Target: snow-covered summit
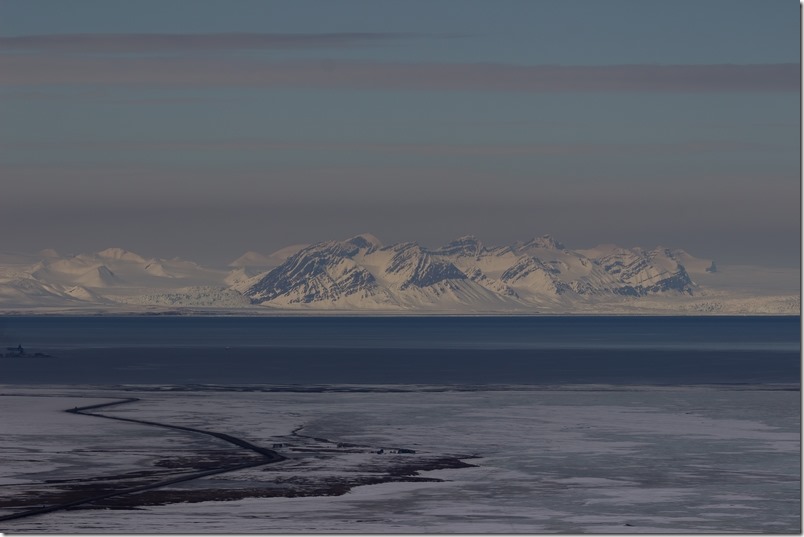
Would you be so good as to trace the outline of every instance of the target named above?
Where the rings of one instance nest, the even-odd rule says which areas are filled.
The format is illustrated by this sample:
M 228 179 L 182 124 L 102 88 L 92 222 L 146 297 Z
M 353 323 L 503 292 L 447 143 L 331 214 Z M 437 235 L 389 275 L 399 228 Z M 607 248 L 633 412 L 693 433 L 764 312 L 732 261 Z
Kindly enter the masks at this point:
M 464 279 L 468 277 L 450 262 L 436 255 L 432 255 L 425 249 L 416 243 L 411 242 L 397 245 L 389 248 L 394 254 L 385 269 L 385 273 L 396 280 L 401 291 L 413 285 L 420 288 L 429 286 L 445 280 L 459 280 Z
M 440 255 L 451 256 L 480 256 L 484 249 L 482 244 L 474 235 L 466 235 L 458 238 L 443 246 L 434 252 Z
M 53 259 L 61 257 L 59 253 L 56 250 L 48 248 L 48 249 L 39 250 L 38 255 L 43 258 L 53 258 Z
M 359 248 L 363 249 L 367 252 L 373 251 L 382 247 L 383 245 L 379 239 L 373 235 L 368 233 L 362 233 L 347 240 L 346 242 L 353 244 Z
M 513 309 L 562 306 L 570 309 L 579 304 L 600 300 L 661 295 L 695 295 L 697 287 L 673 252 L 665 249 L 644 250 L 640 249 L 604 248 L 591 257 L 569 250 L 559 241 L 548 235 L 507 246 L 486 248 L 474 235 L 463 236 L 439 248 L 430 250 L 413 241 L 383 246 L 365 234 L 342 241 L 332 240 L 315 244 L 301 250 L 242 291 L 256 304 L 315 304 L 330 307 L 356 295 L 371 298 L 372 306 L 381 299 L 392 305 L 409 304 L 415 300 L 421 307 L 439 303 L 447 293 L 457 302 L 468 304 L 493 297 Z
M 356 241 L 327 241 L 306 247 L 290 257 L 283 263 L 268 273 L 243 293 L 255 303 L 265 303 L 277 300 L 284 304 L 335 301 L 359 293 L 372 294 L 376 287 L 375 279 L 366 269 L 357 265 L 351 258 L 360 252 L 365 245 L 363 241 Z M 369 244 L 368 249 L 374 246 Z
M 681 249 L 661 246 L 653 248 L 625 247 L 609 244 L 574 251 L 549 235 L 504 245 L 487 245 L 469 234 L 432 249 L 413 241 L 384 245 L 372 235 L 365 233 L 346 239 L 290 246 L 267 255 L 251 250 L 231 263 L 232 270 L 215 270 L 185 259 L 149 259 L 121 248 L 111 248 L 95 253 L 62 256 L 53 250 L 34 254 L 0 254 L 0 309 L 95 308 L 99 311 L 117 311 L 121 308 L 198 307 L 269 311 L 278 309 L 466 313 L 612 312 L 795 313 L 800 311 L 798 271 L 755 267 L 716 266 L 712 259 L 698 258 Z
M 127 261 L 137 263 L 146 263 L 146 259 L 139 255 L 121 248 L 108 248 L 97 253 L 96 255 L 101 258 Z
M 271 256 L 253 251 L 249 251 L 228 264 L 229 267 L 241 268 L 244 267 L 259 267 L 276 266 Z
M 565 250 L 565 245 L 547 234 L 546 234 L 539 237 L 535 237 L 528 241 L 518 246 L 518 249 L 523 252 L 526 252 L 533 249 L 542 249 Z
M 277 266 L 299 251 L 309 246 L 308 244 L 297 244 L 285 247 L 270 254 L 265 254 L 254 251 L 248 251 L 227 265 L 230 267 L 237 268 L 247 268 L 251 269 L 258 268 L 272 268 Z

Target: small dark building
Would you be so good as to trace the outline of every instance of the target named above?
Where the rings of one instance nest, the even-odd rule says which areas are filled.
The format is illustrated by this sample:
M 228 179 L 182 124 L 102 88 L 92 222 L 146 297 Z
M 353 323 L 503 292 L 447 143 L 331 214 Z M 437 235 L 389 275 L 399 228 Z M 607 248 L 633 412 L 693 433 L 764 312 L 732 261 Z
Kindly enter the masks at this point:
M 5 356 L 25 356 L 25 351 L 21 344 L 16 347 L 7 347 L 6 350 L 10 352 Z

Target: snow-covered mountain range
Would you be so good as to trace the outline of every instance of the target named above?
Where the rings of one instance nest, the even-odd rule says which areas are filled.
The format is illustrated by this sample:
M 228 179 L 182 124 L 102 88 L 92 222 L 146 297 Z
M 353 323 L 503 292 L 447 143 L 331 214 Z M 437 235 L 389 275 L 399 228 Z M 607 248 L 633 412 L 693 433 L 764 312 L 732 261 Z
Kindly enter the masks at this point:
M 683 250 L 658 247 L 651 250 L 604 245 L 584 250 L 572 250 L 548 235 L 504 246 L 485 245 L 472 236 L 464 236 L 433 250 L 414 242 L 385 245 L 368 233 L 345 240 L 333 240 L 310 245 L 293 245 L 268 255 L 249 251 L 224 268 L 210 268 L 182 259 L 149 259 L 116 247 L 95 253 L 63 256 L 50 249 L 35 255 L 0 254 L 0 308 L 3 312 L 70 311 L 138 312 L 153 311 L 240 313 L 334 312 L 414 313 L 525 313 L 800 313 L 798 270 L 792 269 L 766 269 L 744 266 L 717 267 L 711 259 L 697 259 Z

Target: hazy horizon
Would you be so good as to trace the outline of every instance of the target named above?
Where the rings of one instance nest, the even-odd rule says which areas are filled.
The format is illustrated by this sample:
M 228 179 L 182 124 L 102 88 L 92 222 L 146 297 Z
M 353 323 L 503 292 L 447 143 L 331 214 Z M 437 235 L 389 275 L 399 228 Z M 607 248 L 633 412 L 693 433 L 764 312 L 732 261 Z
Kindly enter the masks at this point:
M 227 263 L 249 250 L 268 253 L 292 244 L 345 238 L 369 231 L 387 244 L 412 240 L 433 248 L 468 233 L 489 244 L 505 244 L 548 233 L 575 250 L 601 244 L 678 248 L 719 263 L 799 267 L 801 246 L 800 123 L 800 13 L 797 5 L 760 0 L 660 1 L 629 0 L 585 1 L 314 1 L 97 1 L 8 0 L 0 4 L 0 152 L 4 195 L 0 200 L 0 225 L 9 230 L 0 242 L 0 251 L 34 252 L 47 248 L 75 254 L 119 246 L 152 257 L 180 256 L 206 263 Z
M 656 248 L 668 248 L 672 250 L 683 250 L 697 258 L 711 260 L 720 266 L 727 265 L 763 266 L 770 268 L 795 268 L 799 265 L 770 264 L 761 260 L 742 262 L 738 259 L 719 259 L 698 250 L 676 245 L 659 243 L 649 244 L 618 243 L 614 241 L 600 241 L 592 243 L 569 244 L 560 237 L 547 233 L 538 233 L 506 240 L 486 240 L 480 235 L 473 233 L 452 236 L 445 240 L 424 242 L 411 237 L 390 241 L 369 231 L 360 233 L 322 238 L 315 240 L 290 242 L 265 248 L 249 247 L 237 250 L 233 248 L 211 255 L 193 245 L 172 250 L 168 247 L 158 248 L 146 242 L 135 248 L 131 244 L 98 242 L 94 246 L 81 241 L 83 247 L 70 248 L 47 247 L 34 250 L 30 249 L 8 249 L 0 251 L 0 254 L 46 257 L 54 253 L 63 258 L 86 254 L 95 254 L 107 249 L 117 248 L 140 255 L 146 258 L 158 258 L 167 259 L 178 258 L 197 262 L 210 267 L 223 268 L 244 255 L 250 253 L 269 255 L 287 248 L 335 240 L 344 241 L 356 236 L 371 234 L 385 246 L 408 242 L 415 242 L 427 249 L 435 250 L 463 236 L 474 236 L 485 247 L 492 248 L 526 242 L 531 239 L 547 235 L 559 241 L 569 250 L 584 250 L 611 244 L 624 248 L 642 248 L 649 250 Z M 226 256 L 226 251 L 235 252 Z

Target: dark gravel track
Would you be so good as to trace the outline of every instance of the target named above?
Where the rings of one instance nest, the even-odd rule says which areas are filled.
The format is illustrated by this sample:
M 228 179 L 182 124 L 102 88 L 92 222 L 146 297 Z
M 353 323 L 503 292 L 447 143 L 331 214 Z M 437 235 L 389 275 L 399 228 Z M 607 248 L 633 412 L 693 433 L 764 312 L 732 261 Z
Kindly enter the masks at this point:
M 98 414 L 90 411 L 139 401 L 138 397 L 64 410 L 65 412 L 134 423 L 183 431 L 211 436 L 261 455 L 263 459 L 237 465 L 229 465 L 224 467 L 198 472 L 167 480 L 96 495 L 86 497 L 79 500 L 28 510 L 0 517 L 0 521 L 12 520 L 44 514 L 72 508 L 116 496 L 155 489 L 174 484 L 204 477 L 282 461 L 286 458 L 272 450 L 258 446 L 247 441 L 224 433 L 162 423 L 151 421 Z

